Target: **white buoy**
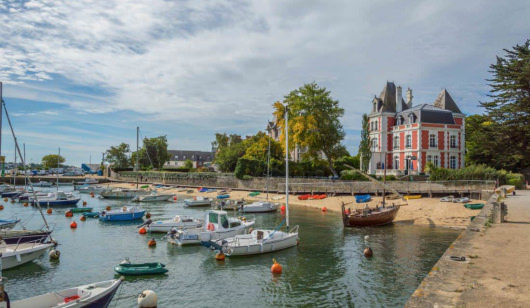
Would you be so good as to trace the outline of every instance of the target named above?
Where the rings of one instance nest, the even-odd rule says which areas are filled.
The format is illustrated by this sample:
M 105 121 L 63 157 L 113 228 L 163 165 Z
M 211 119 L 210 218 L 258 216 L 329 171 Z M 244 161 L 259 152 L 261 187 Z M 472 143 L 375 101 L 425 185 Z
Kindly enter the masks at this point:
M 157 295 L 154 291 L 150 290 L 144 290 L 138 297 L 138 307 L 141 308 L 156 308 L 157 306 Z
M 369 238 L 369 235 L 365 235 L 364 240 L 366 242 L 368 242 Z
M 54 249 L 50 251 L 49 254 L 50 259 L 56 260 L 59 259 L 60 255 L 60 251 Z

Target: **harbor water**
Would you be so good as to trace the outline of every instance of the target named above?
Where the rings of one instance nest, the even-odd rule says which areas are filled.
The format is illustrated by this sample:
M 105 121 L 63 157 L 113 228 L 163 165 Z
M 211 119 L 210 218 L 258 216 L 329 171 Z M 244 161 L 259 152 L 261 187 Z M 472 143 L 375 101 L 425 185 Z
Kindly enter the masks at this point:
M 291 206 L 290 225 L 300 225 L 300 243 L 298 247 L 263 255 L 229 258 L 223 262 L 215 260 L 213 251 L 200 246 L 181 247 L 169 244 L 163 238 L 164 234 L 140 235 L 137 226 L 143 222 L 103 222 L 89 217 L 85 222 L 79 220 L 81 215 L 76 213 L 72 219 L 64 216 L 66 209 L 54 208 L 52 215 L 44 214 L 54 230 L 52 237 L 59 242 L 60 261 L 50 261 L 47 255 L 36 261 L 1 273 L 8 279 L 6 289 L 12 301 L 66 288 L 119 277 L 113 270 L 114 266 L 128 257 L 132 263 L 163 262 L 169 271 L 166 275 L 127 277 L 109 307 L 136 307 L 136 298 L 141 291 L 149 289 L 157 292 L 159 307 L 313 307 L 402 307 L 415 289 L 460 231 L 396 224 L 378 228 L 344 229 L 339 213 L 325 212 L 310 208 Z M 180 199 L 175 202 L 141 203 L 152 216 L 152 220 L 170 219 L 179 214 L 202 218 L 206 209 L 185 207 Z M 2 201 L 5 209 L 0 212 L 1 219 L 20 218 L 27 229 L 41 228 L 43 223 L 37 208 Z M 116 208 L 132 202 L 92 198 L 88 195 L 82 195 L 78 208 L 85 201 L 98 212 L 109 206 Z M 278 213 L 256 214 L 256 227 L 277 227 L 285 217 Z M 281 276 L 273 276 L 270 271 L 273 257 L 284 267 Z M 363 255 L 366 234 L 375 257 L 367 260 Z M 147 242 L 153 237 L 157 240 L 156 248 L 148 248 Z M 71 230 L 70 223 L 75 220 L 79 226 Z

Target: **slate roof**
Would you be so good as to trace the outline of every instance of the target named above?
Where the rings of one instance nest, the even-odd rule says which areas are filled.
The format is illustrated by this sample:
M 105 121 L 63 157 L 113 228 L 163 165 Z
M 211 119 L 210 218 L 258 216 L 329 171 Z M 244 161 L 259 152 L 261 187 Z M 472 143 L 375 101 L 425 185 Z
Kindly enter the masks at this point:
M 380 95 L 379 98 L 375 98 L 378 102 L 378 112 L 396 112 L 396 87 L 394 82 L 387 82 Z M 408 109 L 408 107 L 404 100 L 401 97 L 402 110 Z
M 214 155 L 214 153 L 210 152 L 198 151 L 176 150 L 168 150 L 168 151 L 170 155 L 170 161 L 183 161 L 187 160 L 196 161 L 209 162 L 213 161 Z
M 462 113 L 459 108 L 454 101 L 447 90 L 444 88 L 440 93 L 435 101 L 433 105 L 436 107 L 447 110 L 457 113 Z
M 409 114 L 414 113 L 418 120 L 423 123 L 446 124 L 455 124 L 452 111 L 439 108 L 431 105 L 425 104 L 420 104 L 396 114 L 396 119 L 400 116 L 402 116 L 408 125 Z

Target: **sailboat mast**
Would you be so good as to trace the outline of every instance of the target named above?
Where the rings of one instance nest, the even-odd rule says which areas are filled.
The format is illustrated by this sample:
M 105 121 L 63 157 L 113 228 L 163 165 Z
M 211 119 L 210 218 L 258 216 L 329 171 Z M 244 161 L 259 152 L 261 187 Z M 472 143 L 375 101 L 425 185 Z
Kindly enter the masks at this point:
M 58 149 L 58 163 L 56 173 L 56 190 L 58 193 L 59 183 L 59 176 L 60 160 L 60 146 Z
M 15 188 L 16 184 L 16 170 L 17 158 L 16 147 L 15 150 L 14 162 L 13 173 L 13 185 Z M 16 143 L 16 139 L 15 137 L 15 141 Z
M 386 179 L 387 161 L 387 155 L 385 151 L 384 156 L 385 154 L 384 162 L 384 166 L 383 185 L 383 197 L 382 201 L 383 207 L 385 206 L 386 188 Z
M 268 149 L 267 164 L 267 168 L 266 189 L 267 193 L 266 197 L 268 201 L 269 197 L 269 176 L 270 170 L 269 172 L 270 164 L 270 143 L 271 145 L 270 138 L 271 140 L 270 131 L 270 127 L 268 130 Z
M 27 180 L 26 175 L 27 177 L 27 171 L 24 165 L 23 164 L 24 170 L 24 187 L 25 191 L 27 188 Z M 26 159 L 26 156 L 25 143 L 23 143 L 23 160 L 25 163 Z
M 286 195 L 286 224 L 287 230 L 289 227 L 289 186 L 288 182 L 289 176 L 289 158 L 288 160 L 289 155 L 288 142 L 289 138 L 288 137 L 288 107 L 289 106 L 285 105 L 285 123 L 284 127 L 285 131 L 285 151 L 286 175 L 285 187 Z
M 2 90 L 3 84 L 4 83 L 0 82 L 0 158 L 1 156 L 1 150 L 2 126 L 2 122 L 3 114 L 2 110 L 3 106 L 3 101 Z M 4 167 L 5 159 L 0 161 L 0 169 L 4 171 Z M 2 178 L 4 175 L 2 171 L 2 173 Z
M 139 127 L 137 127 L 137 143 L 136 160 L 136 179 L 136 189 L 138 189 L 138 181 L 139 163 Z

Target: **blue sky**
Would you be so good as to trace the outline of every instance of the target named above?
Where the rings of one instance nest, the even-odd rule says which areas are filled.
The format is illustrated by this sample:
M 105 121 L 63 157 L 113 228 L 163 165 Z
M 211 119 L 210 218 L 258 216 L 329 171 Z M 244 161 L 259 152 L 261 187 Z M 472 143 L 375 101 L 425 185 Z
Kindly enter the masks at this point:
M 170 149 L 191 150 L 208 150 L 216 132 L 250 135 L 264 128 L 272 116 L 272 103 L 303 84 L 314 81 L 328 89 L 346 111 L 342 122 L 346 132 L 345 144 L 352 155 L 357 152 L 362 113 L 369 113 L 373 95 L 379 94 L 387 79 L 413 91 L 415 104 L 432 103 L 442 88 L 447 88 L 463 112 L 468 114 L 483 113 L 477 102 L 487 100 L 489 67 L 504 48 L 524 43 L 530 32 L 530 1 L 505 1 L 230 1 L 226 0 L 204 1 L 66 1 L 52 0 L 0 1 L 0 81 L 4 82 L 3 95 L 20 143 L 26 143 L 27 161 L 39 162 L 43 155 L 60 151 L 71 165 L 100 161 L 102 153 L 110 146 L 125 142 L 135 147 L 137 125 L 144 137 L 167 135 Z M 2 135 L 2 155 L 13 161 L 13 142 L 4 120 Z

